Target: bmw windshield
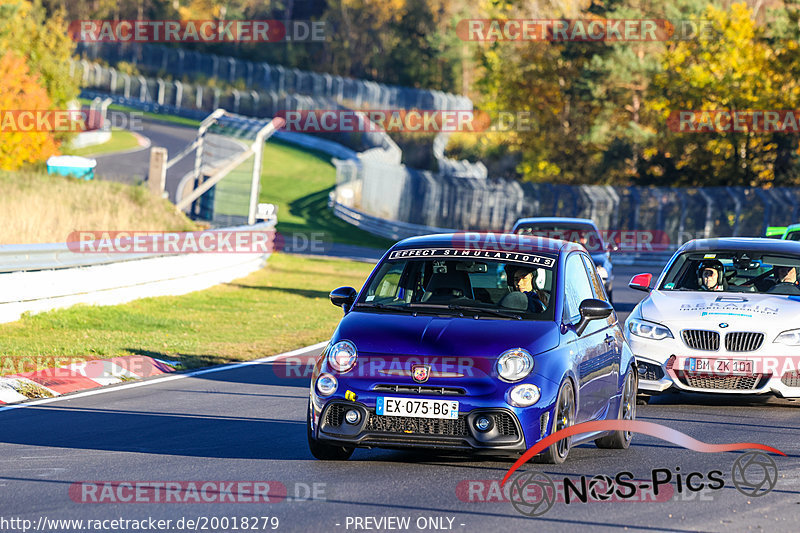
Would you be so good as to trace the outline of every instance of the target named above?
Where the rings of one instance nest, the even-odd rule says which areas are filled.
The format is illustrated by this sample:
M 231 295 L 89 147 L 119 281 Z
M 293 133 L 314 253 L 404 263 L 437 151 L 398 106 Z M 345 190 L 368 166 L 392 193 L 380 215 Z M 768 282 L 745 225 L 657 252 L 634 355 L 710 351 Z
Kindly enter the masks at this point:
M 757 293 L 781 295 L 800 296 L 800 285 L 798 285 L 798 272 L 800 272 L 800 256 L 779 255 L 758 251 L 736 252 L 726 251 L 724 252 L 697 252 L 685 253 L 678 257 L 669 270 L 659 288 L 665 291 L 708 291 Z

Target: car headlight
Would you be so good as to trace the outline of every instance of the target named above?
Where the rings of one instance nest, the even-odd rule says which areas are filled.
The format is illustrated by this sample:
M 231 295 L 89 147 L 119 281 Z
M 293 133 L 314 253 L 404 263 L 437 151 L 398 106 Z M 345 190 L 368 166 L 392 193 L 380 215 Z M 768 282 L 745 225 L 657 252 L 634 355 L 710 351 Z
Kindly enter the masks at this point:
M 607 270 L 605 267 L 601 266 L 597 266 L 596 269 L 600 277 L 604 280 L 608 279 L 609 275 Z
M 628 328 L 631 334 L 641 337 L 653 340 L 661 340 L 667 338 L 674 338 L 670 330 L 666 327 L 656 323 L 635 319 L 629 319 L 628 324 Z
M 348 371 L 355 365 L 357 358 L 357 353 L 355 345 L 351 341 L 344 340 L 336 343 L 329 349 L 327 357 L 328 362 L 331 367 L 338 372 L 343 373 Z
M 509 389 L 506 399 L 509 404 L 516 407 L 528 407 L 536 403 L 540 397 L 540 390 L 537 386 L 530 384 L 520 384 Z
M 774 342 L 783 344 L 791 346 L 800 346 L 800 329 L 795 329 L 782 332 L 775 338 Z
M 496 367 L 499 377 L 505 381 L 512 382 L 518 381 L 526 377 L 533 369 L 534 363 L 533 358 L 529 352 L 521 348 L 515 348 L 503 352 L 497 360 Z
M 335 392 L 338 387 L 338 383 L 336 379 L 333 375 L 326 373 L 322 373 L 317 380 L 316 387 L 320 395 L 325 396 L 329 396 Z

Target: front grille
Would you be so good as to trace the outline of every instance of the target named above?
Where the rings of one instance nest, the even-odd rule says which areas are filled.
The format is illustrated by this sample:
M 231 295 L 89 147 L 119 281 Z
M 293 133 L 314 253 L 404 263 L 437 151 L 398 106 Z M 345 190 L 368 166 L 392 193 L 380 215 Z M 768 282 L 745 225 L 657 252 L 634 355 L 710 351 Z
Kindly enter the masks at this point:
M 493 414 L 494 421 L 500 435 L 505 436 L 517 436 L 517 428 L 511 415 L 503 412 L 504 413 L 499 413 Z
M 764 339 L 764 334 L 755 332 L 733 332 L 725 334 L 725 347 L 727 351 L 734 352 L 747 352 L 754 351 L 760 348 Z
M 344 420 L 344 416 L 347 408 L 344 404 L 332 404 L 328 409 L 326 415 L 326 421 L 329 426 L 333 427 L 337 427 L 341 426 Z
M 379 384 L 374 387 L 373 391 L 384 392 L 390 392 L 402 394 L 440 395 L 466 395 L 466 390 L 462 388 L 452 387 L 420 386 L 414 385 Z
M 705 330 L 682 330 L 682 336 L 683 340 L 687 346 L 695 350 L 710 351 L 717 351 L 720 346 L 720 336 L 718 332 Z
M 431 447 L 454 450 L 468 450 L 472 449 L 468 441 L 432 436 L 415 436 L 404 435 L 401 437 L 395 437 L 391 435 L 372 435 L 362 441 L 360 445 L 368 447 L 372 446 L 383 447 L 412 447 L 416 446 L 425 447 Z
M 762 378 L 761 374 L 753 376 L 695 376 L 686 374 L 680 377 L 681 381 L 689 387 L 706 389 L 727 390 L 752 390 L 757 389 Z
M 643 380 L 658 381 L 664 377 L 664 372 L 661 366 L 645 362 L 638 362 L 638 370 L 639 378 Z
M 796 371 L 792 372 L 788 372 L 784 373 L 781 380 L 783 384 L 792 387 L 800 387 L 800 372 Z
M 467 436 L 467 431 L 465 417 L 462 416 L 457 419 L 433 419 L 397 416 L 383 416 L 370 414 L 365 430 L 372 432 L 401 433 L 407 433 L 429 435 L 460 436 Z

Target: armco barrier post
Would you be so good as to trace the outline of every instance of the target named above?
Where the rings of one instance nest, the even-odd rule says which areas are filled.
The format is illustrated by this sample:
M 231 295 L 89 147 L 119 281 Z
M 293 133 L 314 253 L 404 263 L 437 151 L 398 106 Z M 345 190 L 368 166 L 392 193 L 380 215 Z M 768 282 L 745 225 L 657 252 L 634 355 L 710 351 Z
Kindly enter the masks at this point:
M 162 147 L 152 147 L 150 153 L 150 160 L 148 176 L 148 181 L 150 190 L 155 196 L 162 197 L 165 190 L 165 186 L 167 165 L 167 149 Z

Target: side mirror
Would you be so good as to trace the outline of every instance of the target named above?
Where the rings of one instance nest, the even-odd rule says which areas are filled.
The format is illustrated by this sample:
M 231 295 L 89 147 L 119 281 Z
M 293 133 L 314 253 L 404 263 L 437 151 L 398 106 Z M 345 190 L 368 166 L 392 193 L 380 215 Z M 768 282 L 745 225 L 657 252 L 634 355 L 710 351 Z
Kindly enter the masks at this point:
M 612 240 L 606 245 L 607 252 L 616 252 L 620 249 L 618 244 L 614 241 Z
M 579 311 L 581 317 L 579 321 L 575 326 L 576 334 L 581 335 L 590 321 L 608 318 L 613 312 L 613 308 L 610 303 L 599 299 L 587 299 L 582 301 L 579 307 Z
M 652 290 L 651 286 L 652 280 L 652 274 L 648 273 L 634 275 L 629 284 L 630 289 L 638 290 L 648 292 Z
M 330 292 L 330 299 L 333 305 L 343 308 L 346 314 L 355 301 L 358 292 L 353 287 L 340 287 Z

